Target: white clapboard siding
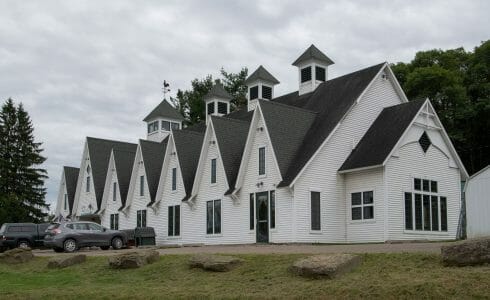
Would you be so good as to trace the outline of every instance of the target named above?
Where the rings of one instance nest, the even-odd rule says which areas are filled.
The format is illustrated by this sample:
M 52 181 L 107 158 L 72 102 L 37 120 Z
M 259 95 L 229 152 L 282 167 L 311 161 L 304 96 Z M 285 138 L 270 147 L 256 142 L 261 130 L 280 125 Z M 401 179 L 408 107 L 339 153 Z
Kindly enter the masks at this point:
M 65 218 L 70 214 L 69 210 L 69 206 L 68 202 L 67 205 L 66 210 L 64 207 L 65 195 L 67 195 L 66 183 L 65 174 L 63 170 L 57 199 L 57 204 L 56 208 L 55 215 L 57 218 L 60 214 L 61 215 Z
M 131 204 L 126 212 L 127 216 L 125 220 L 124 229 L 132 229 L 136 228 L 137 224 L 137 210 L 147 210 L 147 226 L 150 226 L 148 221 L 151 216 L 149 209 L 146 207 L 151 200 L 148 187 L 147 180 L 144 163 L 141 159 L 141 151 L 140 149 L 136 158 L 139 159 L 135 170 L 132 171 L 138 175 L 134 178 L 137 179 L 132 183 L 134 188 L 132 189 L 131 200 Z M 144 176 L 143 196 L 140 195 L 140 176 Z
M 121 198 L 119 189 L 119 185 L 115 168 L 114 162 L 113 155 L 109 164 L 108 173 L 109 180 L 105 189 L 104 190 L 104 198 L 103 205 L 105 205 L 101 214 L 101 225 L 107 228 L 110 228 L 110 218 L 111 214 L 119 214 L 119 229 L 123 229 L 124 222 L 123 215 L 118 211 L 121 206 Z M 117 186 L 116 191 L 116 197 L 114 202 L 114 182 Z
M 474 238 L 490 236 L 490 167 L 487 167 L 471 177 L 467 182 L 465 191 L 466 199 L 467 234 L 469 238 Z
M 83 166 L 80 173 L 81 175 L 79 196 L 78 199 L 78 203 L 75 215 L 76 217 L 80 217 L 81 215 L 86 214 L 90 212 L 89 207 L 92 207 L 91 212 L 94 213 L 98 210 L 97 205 L 92 169 L 88 156 Z M 87 180 L 88 175 L 90 178 L 90 184 L 89 182 L 90 187 L 89 192 L 86 192 Z M 87 172 L 87 166 L 90 166 L 90 170 L 91 171 Z

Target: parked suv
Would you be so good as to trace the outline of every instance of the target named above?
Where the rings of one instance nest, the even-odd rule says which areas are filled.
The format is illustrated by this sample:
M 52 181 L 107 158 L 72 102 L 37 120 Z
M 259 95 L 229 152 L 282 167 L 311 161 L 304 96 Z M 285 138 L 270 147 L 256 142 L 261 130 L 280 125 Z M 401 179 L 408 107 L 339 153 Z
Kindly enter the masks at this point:
M 0 228 L 0 251 L 10 248 L 22 247 L 22 248 L 43 246 L 43 239 L 45 232 L 46 228 L 51 224 L 47 223 L 42 224 L 26 223 L 4 223 Z
M 52 248 L 57 252 L 73 252 L 82 247 L 86 247 L 97 246 L 104 250 L 108 250 L 112 246 L 113 249 L 118 250 L 124 247 L 127 243 L 127 237 L 124 231 L 110 230 L 92 222 L 68 222 L 66 223 L 54 223 L 48 227 L 44 241 L 44 245 L 47 247 Z

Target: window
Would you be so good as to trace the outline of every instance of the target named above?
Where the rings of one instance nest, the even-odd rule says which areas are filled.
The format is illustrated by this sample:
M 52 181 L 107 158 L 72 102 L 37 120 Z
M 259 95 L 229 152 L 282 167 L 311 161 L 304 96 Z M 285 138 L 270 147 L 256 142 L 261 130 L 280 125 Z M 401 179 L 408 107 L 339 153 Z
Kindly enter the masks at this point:
M 176 184 L 177 170 L 178 169 L 174 168 L 172 170 L 172 191 L 175 191 L 176 189 Z
M 373 191 L 365 191 L 363 192 L 357 192 L 351 194 L 351 220 L 366 220 L 374 218 L 374 206 Z
M 119 214 L 111 214 L 110 217 L 110 229 L 113 230 L 119 230 Z
M 216 183 L 216 159 L 211 159 L 211 182 L 212 184 Z
M 424 152 L 425 153 L 426 153 L 431 144 L 431 141 L 426 132 L 424 130 L 424 132 L 419 139 L 419 143 L 422 148 Z
M 214 102 L 211 102 L 207 104 L 207 114 L 213 114 L 215 110 L 215 106 Z
M 271 229 L 275 228 L 275 191 L 270 191 L 270 227 Z
M 162 130 L 166 131 L 170 131 L 170 122 L 168 121 L 163 121 L 161 122 Z
M 179 236 L 180 234 L 180 205 L 176 205 L 174 206 L 169 206 L 168 209 L 168 236 Z
M 311 81 L 312 77 L 311 66 L 301 69 L 301 83 L 308 82 L 306 81 Z
M 146 215 L 147 210 L 138 210 L 137 213 L 137 226 L 135 227 L 146 227 L 146 220 L 147 222 Z
M 102 227 L 100 225 L 92 223 L 88 223 L 87 226 L 88 224 L 88 229 L 91 231 L 102 231 Z
M 90 192 L 90 176 L 87 176 L 86 181 L 86 192 Z
M 218 102 L 218 113 L 221 114 L 227 114 L 228 112 L 228 104 L 224 102 Z
M 158 124 L 159 122 L 157 121 L 155 121 L 148 124 L 148 133 L 152 133 L 153 132 L 158 131 L 159 127 L 158 129 Z
M 171 129 L 174 130 L 179 130 L 180 128 L 180 123 L 172 122 L 171 123 Z
M 311 230 L 321 230 L 321 223 L 320 196 L 320 192 L 311 192 L 310 195 L 310 208 L 311 226 Z
M 319 67 L 320 66 L 316 66 L 315 69 L 315 76 L 317 81 L 325 81 L 326 79 L 326 75 L 325 68 Z
M 261 147 L 260 149 L 259 147 L 259 175 L 265 175 L 265 147 Z
M 206 233 L 209 234 L 220 234 L 221 232 L 221 200 L 213 200 L 211 201 L 207 201 L 207 206 L 206 229 Z
M 439 196 L 438 182 L 429 179 L 413 178 L 413 193 L 409 192 L 405 192 L 405 230 L 431 231 L 447 231 L 447 202 L 446 197 Z
M 268 99 L 268 100 L 272 99 L 272 88 L 267 86 L 262 86 L 262 98 L 264 99 Z
M 249 92 L 250 94 L 250 100 L 257 99 L 259 95 L 258 90 L 258 86 L 254 86 L 252 87 L 251 87 Z
M 75 230 L 89 230 L 87 223 L 75 223 Z
M 113 184 L 113 201 L 115 202 L 117 198 L 117 184 L 115 181 Z
M 66 212 L 68 205 L 68 200 L 67 202 L 68 198 L 67 200 L 67 194 L 64 194 L 64 209 Z
M 254 195 L 256 194 L 252 193 L 250 195 L 249 208 L 250 226 L 250 230 L 253 230 L 254 228 L 255 221 L 254 216 L 254 203 L 255 205 Z
M 144 196 L 144 176 L 140 176 L 140 196 Z

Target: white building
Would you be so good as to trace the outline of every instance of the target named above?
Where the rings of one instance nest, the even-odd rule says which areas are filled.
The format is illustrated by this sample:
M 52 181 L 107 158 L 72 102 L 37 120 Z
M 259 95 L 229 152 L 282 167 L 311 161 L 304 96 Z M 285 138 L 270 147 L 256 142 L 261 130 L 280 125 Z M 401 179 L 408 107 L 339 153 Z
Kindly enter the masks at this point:
M 145 120 L 148 125 L 148 141 L 140 140 L 136 151 L 136 145 L 88 138 L 83 155 L 72 213 L 73 218 L 99 217 L 106 227 L 115 211 L 109 205 L 109 199 L 118 203 L 118 197 L 111 194 L 118 187 L 113 172 L 118 173 L 117 160 L 111 159 L 117 151 L 135 151 L 132 169 L 126 168 L 124 177 L 130 178 L 126 200 L 121 201 L 118 223 L 120 230 L 150 225 L 156 229 L 158 244 L 196 244 L 290 243 L 342 243 L 381 242 L 397 240 L 451 240 L 456 238 L 461 207 L 460 185 L 468 176 L 429 99 L 408 100 L 387 63 L 383 63 L 332 79 L 328 79 L 328 68 L 334 62 L 312 45 L 293 63 L 299 74 L 297 91 L 275 98 L 274 86 L 280 82 L 261 66 L 246 80 L 249 102 L 246 108 L 229 113 L 231 96 L 217 83 L 203 99 L 207 114 L 206 121 L 183 129 L 180 115 L 164 100 Z M 93 178 L 95 188 L 93 193 L 85 187 Z
M 468 180 L 465 186 L 466 211 L 467 229 L 467 234 L 468 238 L 489 237 L 490 235 L 490 165 L 471 176 Z

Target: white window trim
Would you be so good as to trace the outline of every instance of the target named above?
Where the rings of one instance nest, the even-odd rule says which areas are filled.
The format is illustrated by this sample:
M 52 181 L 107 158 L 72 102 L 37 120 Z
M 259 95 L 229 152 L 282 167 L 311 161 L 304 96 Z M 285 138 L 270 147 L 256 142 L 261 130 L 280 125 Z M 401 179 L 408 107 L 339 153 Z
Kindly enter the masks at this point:
M 368 188 L 354 189 L 349 191 L 347 195 L 349 209 L 348 210 L 349 224 L 361 224 L 359 223 L 365 224 L 376 223 L 376 213 L 377 209 L 376 200 L 376 189 L 371 187 L 366 187 Z M 372 205 L 370 204 L 364 205 L 363 202 L 363 192 L 369 192 L 372 191 L 373 195 L 373 201 Z M 363 207 L 365 206 L 372 206 L 373 208 L 373 218 L 369 219 L 364 219 L 363 212 Z M 363 218 L 359 220 L 353 220 L 352 217 L 352 208 L 354 208 L 355 207 L 361 207 L 361 214 Z M 361 193 L 361 203 L 362 204 L 353 206 L 352 203 L 352 194 L 354 193 Z
M 308 224 L 309 234 L 319 235 L 323 234 L 322 205 L 322 196 L 323 192 L 322 189 L 314 188 L 310 188 L 308 191 Z M 320 228 L 319 230 L 315 230 L 311 229 L 312 218 L 311 211 L 311 194 L 312 192 L 316 192 L 320 193 Z
M 213 200 L 209 200 L 205 202 L 206 204 L 206 224 L 205 233 L 206 237 L 218 237 L 223 235 L 223 200 L 221 199 L 215 199 Z M 221 213 L 220 220 L 220 233 L 214 233 L 214 202 L 216 201 L 220 201 L 220 215 Z M 207 233 L 207 203 L 209 202 L 213 202 L 213 233 Z
M 182 205 L 178 204 L 172 204 L 167 206 L 167 219 L 166 217 L 167 222 L 167 226 L 166 239 L 169 240 L 178 240 L 182 239 Z M 168 212 L 168 207 L 173 207 L 173 213 L 174 219 L 173 223 L 174 233 L 175 231 L 175 206 L 179 206 L 179 235 L 175 235 L 169 236 L 168 233 L 168 217 L 169 219 Z

